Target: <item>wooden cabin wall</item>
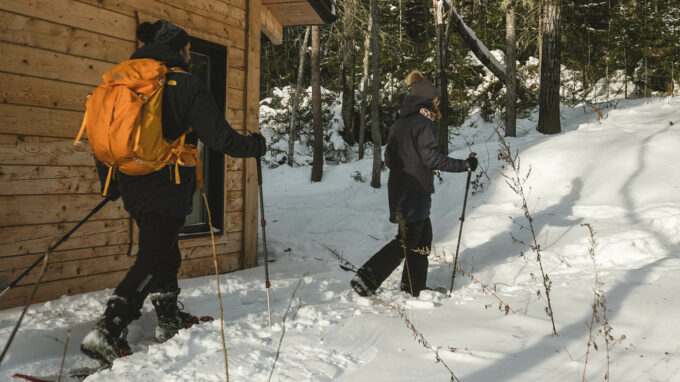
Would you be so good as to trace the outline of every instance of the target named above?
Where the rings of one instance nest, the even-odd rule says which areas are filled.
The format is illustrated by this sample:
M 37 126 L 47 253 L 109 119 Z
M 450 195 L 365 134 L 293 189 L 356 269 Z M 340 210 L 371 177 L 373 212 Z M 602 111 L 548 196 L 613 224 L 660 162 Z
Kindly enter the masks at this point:
M 226 117 L 233 127 L 244 134 L 246 125 L 256 132 L 259 95 L 260 0 L 13 0 L 0 2 L 0 276 L 13 280 L 81 219 L 102 199 L 89 145 L 72 146 L 73 139 L 81 123 L 86 97 L 101 81 L 101 75 L 119 62 L 127 59 L 136 47 L 135 32 L 139 22 L 163 18 L 185 28 L 189 34 L 227 47 L 227 78 Z M 42 283 L 34 302 L 116 286 L 135 259 L 136 247 L 130 245 L 134 225 L 119 200 L 109 204 L 94 216 L 52 254 Z M 225 165 L 225 233 L 215 238 L 221 273 L 255 265 L 257 241 L 257 190 L 256 173 L 253 160 L 227 158 Z M 180 241 L 183 260 L 180 278 L 214 274 L 210 237 Z M 0 309 L 22 305 L 41 271 L 39 265 L 0 301 Z

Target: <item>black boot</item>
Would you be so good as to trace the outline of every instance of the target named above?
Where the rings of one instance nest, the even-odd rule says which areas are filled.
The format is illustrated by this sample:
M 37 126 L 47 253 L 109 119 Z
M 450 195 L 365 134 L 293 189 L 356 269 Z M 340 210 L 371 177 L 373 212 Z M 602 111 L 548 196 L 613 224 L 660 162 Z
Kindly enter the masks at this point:
M 125 297 L 114 295 L 107 302 L 107 307 L 103 315 L 97 322 L 92 330 L 86 335 L 81 344 L 81 351 L 90 357 L 98 360 L 106 367 L 110 367 L 115 359 L 126 356 L 132 353 L 126 340 L 127 332 L 127 326 L 135 319 L 140 317 L 140 312 L 131 305 Z
M 351 281 L 350 283 L 353 289 L 361 296 L 365 297 L 369 297 L 374 295 L 377 288 L 376 282 L 372 276 L 362 268 L 357 273 Z
M 164 288 L 149 295 L 151 301 L 155 309 L 158 321 L 158 325 L 155 330 L 154 337 L 157 342 L 164 342 L 176 335 L 180 329 L 187 329 L 194 325 L 199 323 L 199 318 L 183 311 L 178 306 L 178 297 L 180 290 L 179 288 Z

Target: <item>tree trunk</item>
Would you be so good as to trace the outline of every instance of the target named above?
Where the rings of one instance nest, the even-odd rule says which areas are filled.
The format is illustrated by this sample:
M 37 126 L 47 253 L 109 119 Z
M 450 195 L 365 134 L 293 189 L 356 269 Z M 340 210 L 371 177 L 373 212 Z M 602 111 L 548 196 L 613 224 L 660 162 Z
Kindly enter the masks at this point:
M 475 34 L 464 22 L 461 16 L 457 12 L 454 6 L 451 6 L 449 19 L 468 47 L 481 63 L 486 67 L 500 80 L 504 82 L 505 80 L 505 67 L 492 56 L 486 46 L 477 38 Z
M 538 0 L 538 13 L 537 11 L 538 17 L 538 61 L 539 63 L 538 72 L 541 73 L 541 68 L 543 56 L 543 50 L 542 46 L 543 36 L 543 0 Z M 540 85 L 540 75 L 539 77 L 539 87 Z
M 380 59 L 379 18 L 378 0 L 370 0 L 370 10 L 372 23 L 371 38 L 372 58 L 371 62 L 372 66 L 372 80 L 371 87 L 372 91 L 371 112 L 371 125 L 373 145 L 373 165 L 371 186 L 375 188 L 380 188 L 381 184 L 381 175 L 382 163 L 381 144 L 382 146 L 379 110 L 380 72 L 379 57 Z
M 644 64 L 644 98 L 648 98 L 648 66 L 647 49 L 645 49 Z
M 444 7 L 443 0 L 433 0 L 434 4 L 435 12 L 436 40 L 437 44 L 436 59 L 436 84 L 438 88 L 438 93 L 439 107 L 442 117 L 438 124 L 438 144 L 440 152 L 444 154 L 448 154 L 448 100 L 446 66 L 447 68 L 446 55 L 447 51 L 446 38 L 443 19 L 444 17 Z
M 627 50 L 624 46 L 624 52 L 623 50 L 624 56 L 624 98 L 627 99 L 628 97 L 628 86 L 627 88 L 628 80 L 627 61 Z
M 402 43 L 403 25 L 403 13 L 402 8 L 403 8 L 402 4 L 402 0 L 399 0 L 399 42 Z
M 369 74 L 369 62 L 372 27 L 372 22 L 369 18 L 368 25 L 368 29 L 365 36 L 364 44 L 363 73 L 359 88 L 360 93 L 361 91 L 360 118 L 359 141 L 359 160 L 363 159 L 364 156 L 365 146 L 366 112 L 367 94 L 368 96 L 367 85 Z
M 323 164 L 324 160 L 323 153 L 323 129 L 321 113 L 320 71 L 320 61 L 319 57 L 320 45 L 319 26 L 312 26 L 311 30 L 312 40 L 312 49 L 310 57 L 311 71 L 312 103 L 314 140 L 313 147 L 313 162 L 311 179 L 314 183 L 322 180 L 323 172 Z
M 297 82 L 295 91 L 291 105 L 291 114 L 289 124 L 289 135 L 288 160 L 287 164 L 292 167 L 294 163 L 294 145 L 296 137 L 296 131 L 295 127 L 297 111 L 299 99 L 299 95 L 301 91 L 304 71 L 304 66 L 310 31 L 310 27 L 306 27 L 304 37 L 300 47 L 299 56 L 299 62 Z
M 649 51 L 648 40 L 646 37 L 644 40 L 645 42 L 643 54 L 644 66 L 644 93 L 643 97 L 646 98 L 648 95 L 648 57 Z M 643 30 L 647 31 L 647 13 L 646 15 L 647 7 L 647 1 L 645 0 L 644 5 L 643 19 L 644 21 L 643 26 Z
M 506 13 L 506 72 L 507 76 L 506 81 L 506 123 L 505 136 L 516 137 L 516 103 L 517 93 L 515 77 L 516 79 L 516 46 L 515 23 L 515 12 L 514 1 L 510 1 L 507 6 Z
M 341 113 L 345 128 L 345 134 L 349 143 L 352 144 L 356 141 L 353 127 L 354 113 L 355 70 L 354 36 L 355 32 L 354 22 L 355 12 L 355 0 L 344 0 L 342 44 L 343 57 L 342 64 L 342 108 Z
M 612 17 L 611 12 L 612 14 L 611 0 L 608 0 L 608 23 L 606 48 L 605 59 L 605 65 L 606 65 L 605 69 L 606 91 L 606 98 L 608 101 L 610 94 L 610 66 L 611 44 L 611 31 Z
M 561 132 L 559 88 L 560 88 L 560 48 L 561 8 L 561 0 L 543 0 L 543 27 L 541 77 L 539 95 L 539 112 L 538 131 L 545 134 L 556 134 Z

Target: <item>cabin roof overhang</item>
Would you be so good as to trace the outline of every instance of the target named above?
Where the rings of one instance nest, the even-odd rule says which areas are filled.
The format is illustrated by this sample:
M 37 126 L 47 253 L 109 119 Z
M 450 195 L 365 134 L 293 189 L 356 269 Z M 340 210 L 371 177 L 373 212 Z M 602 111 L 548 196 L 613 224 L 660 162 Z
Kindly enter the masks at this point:
M 262 5 L 268 9 L 277 19 L 283 26 L 321 25 L 331 23 L 336 19 L 334 0 L 262 0 Z
M 322 25 L 331 23 L 336 19 L 335 0 L 262 0 L 261 21 L 263 33 L 275 44 L 278 45 L 282 43 L 282 28 L 286 26 Z

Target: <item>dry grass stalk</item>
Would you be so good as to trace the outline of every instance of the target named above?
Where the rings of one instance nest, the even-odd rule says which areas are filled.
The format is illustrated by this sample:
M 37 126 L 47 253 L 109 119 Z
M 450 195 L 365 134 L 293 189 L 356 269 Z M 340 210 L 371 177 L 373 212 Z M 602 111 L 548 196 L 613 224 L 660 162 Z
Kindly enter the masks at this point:
M 492 290 L 479 280 L 470 272 L 468 272 L 461 267 L 460 262 L 458 262 L 456 269 L 461 274 L 482 287 L 482 289 L 494 297 L 499 301 L 498 309 L 506 314 L 506 315 L 510 313 L 516 314 L 516 312 L 505 302 Z M 431 254 L 432 258 L 436 261 L 447 266 L 452 264 L 446 259 L 444 250 L 442 250 L 442 255 L 439 254 L 436 249 L 431 250 L 417 251 L 424 254 Z
M 220 318 L 220 330 L 225 368 L 225 378 L 226 382 L 229 382 L 228 359 L 224 329 L 224 313 L 221 295 L 221 291 L 219 275 L 219 269 L 218 260 L 216 252 L 214 233 L 212 229 L 210 231 L 212 247 L 214 267 L 216 279 Z M 213 228 L 211 217 L 208 201 L 205 192 L 201 192 L 204 201 L 209 221 L 209 227 Z
M 341 254 L 336 250 L 324 244 L 320 243 L 315 240 L 315 242 L 323 247 L 333 254 L 334 257 L 339 260 L 341 264 L 341 268 L 352 271 L 356 273 L 357 269 L 355 265 L 348 260 Z
M 410 320 L 404 308 L 400 305 L 394 302 L 389 302 L 375 296 L 370 297 L 371 300 L 377 302 L 392 311 L 398 314 L 400 318 L 404 321 L 407 327 L 411 330 L 416 341 L 434 353 L 436 361 L 441 363 L 451 375 L 451 382 L 460 382 L 453 372 L 440 356 L 438 351 L 432 347 L 422 334 L 414 325 Z
M 602 328 L 598 329 L 596 333 L 602 335 L 604 338 L 606 353 L 606 372 L 604 378 L 606 381 L 610 381 L 610 356 L 611 348 L 619 341 L 626 339 L 624 334 L 617 341 L 612 334 L 613 330 L 608 320 L 607 313 L 606 297 L 604 291 L 604 284 L 599 277 L 595 255 L 595 248 L 597 244 L 593 227 L 589 223 L 584 223 L 580 225 L 586 227 L 589 232 L 589 247 L 588 252 L 592 260 L 595 279 L 593 291 L 594 295 L 592 306 L 592 314 L 590 322 L 585 324 L 589 329 L 589 334 L 582 378 L 582 381 L 585 382 L 586 375 L 591 345 L 595 351 L 599 351 L 593 332 L 594 327 L 598 324 L 602 324 Z
M 64 365 L 71 336 L 71 328 L 69 327 L 67 331 L 67 337 L 64 346 L 64 351 L 62 357 L 59 374 L 57 381 L 61 382 L 63 371 Z
M 498 153 L 498 158 L 506 163 L 510 168 L 511 173 L 500 171 L 501 175 L 506 179 L 506 183 L 521 199 L 521 209 L 528 222 L 528 226 L 532 237 L 532 242 L 529 246 L 536 256 L 536 262 L 538 263 L 541 273 L 547 305 L 545 309 L 546 314 L 551 318 L 552 330 L 553 335 L 557 335 L 550 295 L 552 282 L 543 267 L 542 260 L 541 246 L 538 242 L 537 235 L 533 225 L 533 219 L 530 213 L 528 205 L 528 193 L 525 187 L 526 182 L 531 172 L 531 168 L 527 171 L 526 175 L 522 175 L 520 167 L 520 160 L 518 152 L 513 153 L 510 146 L 499 129 L 496 129 L 497 139 L 500 147 Z M 541 297 L 541 291 L 537 291 L 537 295 Z
M 286 329 L 286 319 L 296 295 L 297 292 L 306 274 L 298 281 L 298 282 L 292 294 L 287 308 L 283 316 L 282 323 L 282 333 L 279 342 L 273 365 L 269 376 L 268 381 L 271 381 L 277 362 L 279 358 L 282 344 L 285 335 Z M 298 304 L 296 309 L 293 315 L 293 320 L 297 316 L 297 312 L 298 312 L 301 306 L 301 301 L 302 300 L 298 299 Z

